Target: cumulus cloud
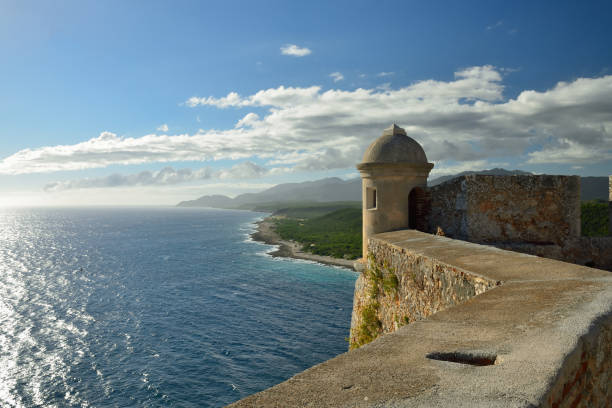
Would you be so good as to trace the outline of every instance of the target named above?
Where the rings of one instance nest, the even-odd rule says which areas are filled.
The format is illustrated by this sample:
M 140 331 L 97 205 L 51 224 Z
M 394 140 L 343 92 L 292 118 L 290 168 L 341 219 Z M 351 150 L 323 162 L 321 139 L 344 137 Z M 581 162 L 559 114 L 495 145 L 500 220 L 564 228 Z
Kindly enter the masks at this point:
M 247 161 L 236 165 L 228 169 L 222 170 L 215 173 L 215 177 L 222 179 L 238 179 L 257 178 L 263 176 L 267 174 L 269 170 L 254 163 Z
M 258 122 L 259 120 L 259 115 L 256 114 L 251 112 L 246 115 L 240 120 L 239 120 L 235 126 L 236 128 L 248 126 L 252 126 Z
M 164 132 L 168 132 L 169 128 L 167 124 L 163 124 L 158 127 L 157 128 L 158 131 Z
M 329 75 L 332 78 L 334 82 L 338 82 L 344 79 L 344 77 L 342 73 L 338 72 L 334 72 Z
M 531 163 L 570 163 L 576 165 L 612 159 L 612 75 L 562 82 L 550 89 L 541 91 L 525 90 L 514 99 L 505 98 L 502 71 L 490 65 L 460 69 L 450 81 L 427 79 L 400 88 L 340 90 L 336 89 L 324 90 L 318 86 L 269 88 L 245 96 L 232 92 L 225 96 L 191 97 L 186 104 L 191 107 L 208 106 L 248 110 L 235 126 L 224 130 L 201 130 L 193 134 L 171 135 L 147 135 L 135 138 L 125 138 L 106 131 L 97 137 L 74 145 L 50 146 L 22 150 L 0 161 L 0 174 L 17 174 L 103 167 L 113 164 L 135 164 L 153 162 L 200 161 L 221 159 L 244 160 L 251 158 L 267 159 L 267 165 L 292 169 L 317 170 L 353 167 L 369 143 L 394 121 L 405 128 L 407 133 L 423 145 L 429 159 L 439 164 L 486 161 L 481 167 L 490 167 L 490 163 L 512 157 Z M 261 108 L 263 113 L 247 112 L 250 107 Z
M 303 105 L 313 100 L 321 90 L 321 86 L 312 86 L 307 88 L 281 87 L 259 91 L 255 94 L 245 98 L 234 92 L 230 92 L 227 96 L 219 98 L 211 97 L 192 97 L 185 102 L 187 106 L 191 107 L 202 106 L 214 106 L 218 108 L 260 106 L 282 107 L 286 107 Z
M 386 77 L 394 75 L 394 72 L 384 72 L 384 71 L 379 73 L 375 76 L 380 77 Z
M 158 171 L 144 171 L 134 174 L 123 175 L 121 174 L 113 174 L 99 178 L 86 178 L 73 180 L 53 182 L 46 185 L 43 190 L 50 192 L 79 189 L 96 188 L 121 187 L 146 186 L 165 186 L 179 184 L 194 181 L 199 181 L 213 179 L 244 179 L 257 178 L 267 174 L 269 170 L 254 163 L 247 161 L 235 165 L 229 169 L 214 170 L 209 167 L 205 167 L 197 169 L 184 168 L 180 169 L 175 169 L 171 167 L 166 167 Z
M 288 55 L 298 57 L 302 57 L 310 54 L 313 52 L 308 48 L 304 47 L 300 47 L 294 44 L 289 44 L 282 46 L 280 49 L 282 54 L 284 55 Z

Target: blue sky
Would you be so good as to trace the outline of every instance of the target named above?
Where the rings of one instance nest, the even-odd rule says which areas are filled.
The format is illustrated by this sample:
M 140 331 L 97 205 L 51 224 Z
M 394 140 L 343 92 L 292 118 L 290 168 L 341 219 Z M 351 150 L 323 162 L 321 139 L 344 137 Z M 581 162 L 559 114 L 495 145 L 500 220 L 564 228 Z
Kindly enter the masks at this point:
M 169 204 L 211 193 L 235 194 L 259 190 L 280 182 L 310 180 L 328 176 L 352 177 L 364 148 L 394 120 L 423 145 L 429 159 L 435 163 L 433 177 L 464 170 L 501 167 L 555 174 L 606 175 L 612 172 L 612 5 L 609 1 L 569 2 L 417 1 L 218 1 L 0 1 L 0 205 Z

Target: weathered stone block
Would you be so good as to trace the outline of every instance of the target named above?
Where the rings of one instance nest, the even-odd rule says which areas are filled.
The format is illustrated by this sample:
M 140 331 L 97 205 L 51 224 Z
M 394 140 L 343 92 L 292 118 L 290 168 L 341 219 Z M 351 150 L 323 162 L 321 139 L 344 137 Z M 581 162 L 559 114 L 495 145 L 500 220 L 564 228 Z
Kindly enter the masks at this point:
M 468 175 L 447 182 L 431 188 L 431 209 L 428 223 L 430 232 L 434 232 L 439 226 L 448 236 L 473 242 L 492 243 L 531 243 L 539 245 L 562 244 L 567 238 L 580 236 L 580 182 L 578 176 L 512 176 Z

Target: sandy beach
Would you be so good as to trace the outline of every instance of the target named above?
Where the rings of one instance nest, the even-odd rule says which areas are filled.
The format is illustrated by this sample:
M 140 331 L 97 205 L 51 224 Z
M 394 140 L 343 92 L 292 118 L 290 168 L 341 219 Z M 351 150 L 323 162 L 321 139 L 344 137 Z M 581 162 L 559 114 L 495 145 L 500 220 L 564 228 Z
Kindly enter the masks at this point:
M 353 264 L 356 261 L 325 256 L 317 255 L 311 253 L 303 252 L 299 243 L 292 241 L 282 240 L 278 234 L 274 230 L 272 217 L 267 217 L 256 223 L 257 227 L 257 231 L 251 234 L 251 239 L 273 245 L 278 245 L 279 249 L 270 253 L 274 257 L 288 257 L 313 261 L 329 265 L 339 266 L 351 269 L 354 269 Z

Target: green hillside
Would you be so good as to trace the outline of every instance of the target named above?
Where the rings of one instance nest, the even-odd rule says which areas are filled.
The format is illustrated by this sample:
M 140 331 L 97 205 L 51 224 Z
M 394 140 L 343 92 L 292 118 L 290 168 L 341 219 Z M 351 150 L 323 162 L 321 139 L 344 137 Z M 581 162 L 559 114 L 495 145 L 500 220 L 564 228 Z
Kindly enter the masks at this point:
M 247 208 L 254 211 L 273 212 L 275 216 L 283 216 L 291 218 L 312 218 L 319 217 L 340 209 L 351 208 L 361 209 L 362 205 L 360 201 L 342 201 L 338 202 L 281 202 L 263 203 Z
M 361 256 L 362 248 L 362 215 L 361 208 L 348 208 L 336 209 L 323 215 L 311 217 L 307 215 L 318 214 L 313 209 L 307 207 L 302 211 L 298 211 L 296 206 L 290 213 L 293 218 L 276 218 L 276 230 L 282 239 L 295 241 L 303 244 L 303 250 L 319 255 L 325 255 L 338 258 L 355 259 Z
M 609 224 L 608 203 L 600 200 L 595 200 L 591 201 L 583 201 L 581 205 L 581 231 L 583 236 L 604 236 L 608 235 Z

